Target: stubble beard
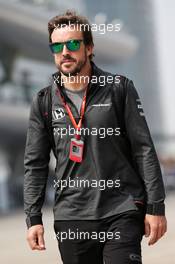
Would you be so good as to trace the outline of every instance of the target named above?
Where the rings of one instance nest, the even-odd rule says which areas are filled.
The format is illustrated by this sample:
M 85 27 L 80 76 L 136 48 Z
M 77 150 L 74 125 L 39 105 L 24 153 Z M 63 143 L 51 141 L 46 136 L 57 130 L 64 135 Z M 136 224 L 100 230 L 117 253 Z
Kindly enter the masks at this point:
M 85 49 L 84 55 L 84 59 L 79 61 L 72 70 L 68 71 L 64 71 L 62 68 L 62 65 L 59 64 L 58 66 L 58 64 L 56 65 L 59 71 L 63 74 L 68 77 L 75 76 L 80 72 L 87 62 L 87 54 Z

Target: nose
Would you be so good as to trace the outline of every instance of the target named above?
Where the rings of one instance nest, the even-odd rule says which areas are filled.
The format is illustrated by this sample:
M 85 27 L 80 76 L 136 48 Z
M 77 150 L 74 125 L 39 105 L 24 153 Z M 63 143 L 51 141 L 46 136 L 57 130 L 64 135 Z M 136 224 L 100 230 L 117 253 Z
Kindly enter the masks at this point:
M 67 48 L 65 44 L 64 44 L 62 52 L 62 55 L 66 55 L 71 53 L 70 52 Z

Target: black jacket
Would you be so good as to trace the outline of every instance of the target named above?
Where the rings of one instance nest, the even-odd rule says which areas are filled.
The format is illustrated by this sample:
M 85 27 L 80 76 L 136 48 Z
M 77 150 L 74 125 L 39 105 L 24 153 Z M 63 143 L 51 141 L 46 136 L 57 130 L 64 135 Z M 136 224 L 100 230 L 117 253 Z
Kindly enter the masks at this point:
M 85 144 L 84 150 L 83 163 L 78 163 L 74 162 L 69 159 L 69 149 L 71 136 L 67 135 L 61 138 L 58 134 L 54 137 L 55 148 L 49 139 L 42 112 L 39 106 L 39 99 L 42 93 L 45 89 L 40 90 L 34 97 L 31 106 L 24 159 L 24 208 L 27 215 L 27 227 L 37 224 L 42 224 L 42 216 L 41 209 L 44 201 L 45 191 L 48 174 L 48 166 L 50 158 L 50 152 L 53 147 L 56 159 L 55 177 L 56 181 L 63 179 L 82 179 L 91 181 L 96 179 L 97 181 L 101 179 L 105 180 L 120 181 L 120 188 L 109 187 L 104 190 L 97 188 L 66 188 L 62 190 L 56 184 L 55 193 L 54 220 L 61 220 L 92 219 L 99 219 L 129 210 L 138 210 L 135 202 L 139 202 L 143 204 L 148 214 L 157 215 L 164 215 L 164 204 L 165 194 L 160 167 L 156 153 L 145 118 L 139 97 L 132 81 L 125 77 L 120 76 L 120 83 L 108 81 L 103 85 L 99 77 L 104 75 L 106 79 L 111 75 L 115 81 L 115 75 L 102 71 L 92 62 L 92 71 L 93 80 L 98 80 L 98 83 L 92 82 L 92 78 L 88 89 L 86 109 L 82 127 L 87 128 L 91 131 L 95 128 L 97 132 L 102 128 L 111 130 L 116 133 L 109 132 L 108 136 L 103 137 L 95 133 L 83 136 Z M 52 122 L 53 129 L 73 127 L 68 116 L 61 99 L 57 97 L 57 106 L 64 110 L 65 116 L 62 118 Z M 80 119 L 76 107 L 70 99 L 64 95 L 77 121 Z M 56 96 L 55 91 L 58 88 L 62 94 L 63 92 L 58 80 L 53 82 L 51 87 L 52 97 Z M 60 73 L 57 73 L 52 75 L 57 80 Z M 120 133 L 117 132 L 120 127 Z

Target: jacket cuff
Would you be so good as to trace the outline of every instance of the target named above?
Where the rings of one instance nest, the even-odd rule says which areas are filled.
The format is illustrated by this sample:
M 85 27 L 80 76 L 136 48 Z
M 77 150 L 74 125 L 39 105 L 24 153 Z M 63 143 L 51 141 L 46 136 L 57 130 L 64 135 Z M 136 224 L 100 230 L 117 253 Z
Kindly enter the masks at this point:
M 30 216 L 32 217 L 28 217 L 27 216 L 26 221 L 27 228 L 31 228 L 29 227 L 40 224 L 43 225 L 42 218 L 42 216 Z
M 155 215 L 160 215 L 164 216 L 165 214 L 165 204 L 163 203 L 156 203 L 152 204 L 147 204 L 146 213 L 146 214 Z

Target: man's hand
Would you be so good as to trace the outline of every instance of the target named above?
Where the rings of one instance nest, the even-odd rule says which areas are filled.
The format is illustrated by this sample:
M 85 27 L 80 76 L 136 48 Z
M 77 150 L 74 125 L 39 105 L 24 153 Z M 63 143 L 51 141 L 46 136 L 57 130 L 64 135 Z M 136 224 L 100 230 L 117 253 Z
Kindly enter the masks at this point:
M 44 229 L 43 225 L 39 224 L 40 225 L 35 225 L 29 228 L 27 232 L 27 240 L 31 249 L 34 250 L 45 250 L 46 248 L 45 249 L 44 234 Z
M 167 230 L 167 221 L 165 216 L 159 216 L 146 214 L 145 219 L 145 237 L 149 237 L 148 245 L 153 245 L 155 243 L 164 235 Z

